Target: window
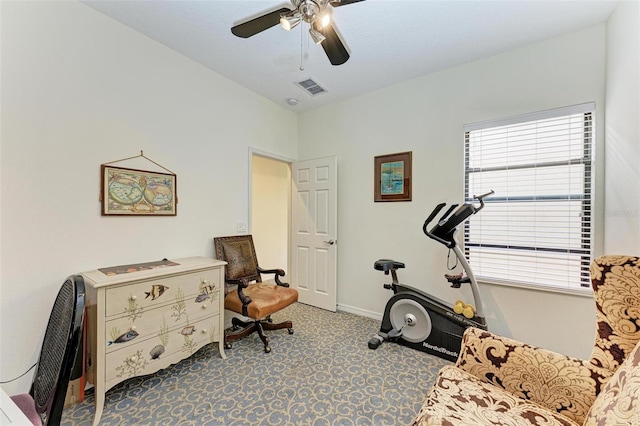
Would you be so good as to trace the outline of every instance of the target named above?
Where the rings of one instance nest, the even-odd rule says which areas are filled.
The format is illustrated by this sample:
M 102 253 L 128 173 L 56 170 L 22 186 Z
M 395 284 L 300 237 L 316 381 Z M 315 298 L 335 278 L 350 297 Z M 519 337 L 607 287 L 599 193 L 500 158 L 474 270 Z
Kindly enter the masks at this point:
M 465 199 L 470 201 L 473 197 L 493 189 L 496 193 L 486 199 L 487 205 L 481 213 L 472 217 L 464 226 L 465 253 L 476 275 L 481 280 L 548 288 L 571 290 L 590 286 L 589 270 L 592 244 L 592 159 L 594 102 L 487 122 L 465 125 Z

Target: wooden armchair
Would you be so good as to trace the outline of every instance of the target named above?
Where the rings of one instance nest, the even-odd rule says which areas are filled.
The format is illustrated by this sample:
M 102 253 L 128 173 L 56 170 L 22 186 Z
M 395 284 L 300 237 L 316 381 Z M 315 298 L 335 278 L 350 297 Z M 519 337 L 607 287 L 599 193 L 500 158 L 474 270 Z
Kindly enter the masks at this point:
M 289 334 L 293 334 L 292 321 L 287 321 L 274 324 L 270 318 L 272 314 L 296 302 L 298 298 L 298 292 L 294 289 L 290 288 L 288 283 L 281 282 L 280 278 L 286 274 L 282 269 L 263 269 L 259 266 L 251 234 L 242 236 L 215 237 L 214 242 L 216 258 L 228 262 L 225 272 L 225 308 L 251 319 L 253 321 L 244 321 L 236 317 L 232 319 L 233 331 L 225 333 L 225 347 L 230 350 L 232 341 L 242 338 L 256 331 L 264 344 L 264 351 L 268 354 L 271 350 L 268 337 L 264 335 L 264 330 L 288 329 Z M 275 284 L 263 283 L 261 274 L 274 274 Z M 233 285 L 237 288 L 232 290 Z

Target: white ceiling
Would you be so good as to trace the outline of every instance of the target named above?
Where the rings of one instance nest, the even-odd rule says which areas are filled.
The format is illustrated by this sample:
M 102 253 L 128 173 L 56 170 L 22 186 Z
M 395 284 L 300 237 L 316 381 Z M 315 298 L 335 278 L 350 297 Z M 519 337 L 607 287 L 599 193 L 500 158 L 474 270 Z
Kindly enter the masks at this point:
M 238 38 L 229 31 L 232 26 L 267 12 L 290 5 L 288 1 L 268 0 L 249 1 L 237 0 L 182 0 L 172 1 L 144 0 L 112 1 L 102 0 L 82 3 L 175 50 L 218 73 L 283 106 L 297 112 L 306 111 L 367 92 L 541 40 L 577 30 L 606 21 L 616 5 L 616 1 L 556 0 L 447 1 L 427 0 L 369 0 L 333 8 L 333 22 L 352 55 L 344 65 L 332 66 L 321 47 L 310 42 L 302 24 L 288 33 L 278 25 L 247 39 Z M 320 84 L 328 92 L 312 97 L 302 90 L 295 83 L 309 78 Z M 295 98 L 300 101 L 294 108 L 286 103 L 287 98 Z M 300 70 L 302 52 L 304 52 L 303 70 Z

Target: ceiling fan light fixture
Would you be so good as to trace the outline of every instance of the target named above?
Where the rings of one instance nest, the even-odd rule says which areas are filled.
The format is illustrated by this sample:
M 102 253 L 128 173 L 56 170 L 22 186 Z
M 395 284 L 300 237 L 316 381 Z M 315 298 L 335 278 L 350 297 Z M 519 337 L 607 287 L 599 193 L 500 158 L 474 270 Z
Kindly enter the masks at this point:
M 289 31 L 297 26 L 301 21 L 301 17 L 300 15 L 295 13 L 290 13 L 292 14 L 288 14 L 281 16 L 280 21 L 281 26 L 286 30 Z
M 324 28 L 330 24 L 331 20 L 331 16 L 329 12 L 330 11 L 325 10 L 318 21 L 319 21 L 319 26 L 320 28 Z
M 264 14 L 231 27 L 231 33 L 240 38 L 248 38 L 280 24 L 286 30 L 291 30 L 303 21 L 310 26 L 309 33 L 315 44 L 321 45 L 332 66 L 341 65 L 348 60 L 350 56 L 333 22 L 332 9 L 339 6 L 362 2 L 366 0 L 290 0 L 290 6 L 278 8 Z M 301 35 L 301 61 L 300 70 L 304 70 L 303 66 L 305 34 L 302 30 Z
M 316 45 L 320 45 L 326 38 L 323 34 L 313 28 L 309 28 L 309 33 L 312 39 Z

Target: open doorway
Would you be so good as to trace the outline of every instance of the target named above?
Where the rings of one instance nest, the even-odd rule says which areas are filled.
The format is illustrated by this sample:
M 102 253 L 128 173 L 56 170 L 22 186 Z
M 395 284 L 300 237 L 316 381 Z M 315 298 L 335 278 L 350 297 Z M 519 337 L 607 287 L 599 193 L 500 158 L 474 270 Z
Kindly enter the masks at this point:
M 260 264 L 263 268 L 284 268 L 289 276 L 289 250 L 291 190 L 291 163 L 286 161 L 251 152 L 251 231 Z
M 250 149 L 250 231 L 253 235 L 260 266 L 264 268 L 283 268 L 287 274 L 284 280 L 299 291 L 299 302 L 333 311 L 337 309 L 337 156 L 300 161 L 280 157 Z

